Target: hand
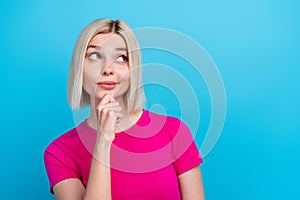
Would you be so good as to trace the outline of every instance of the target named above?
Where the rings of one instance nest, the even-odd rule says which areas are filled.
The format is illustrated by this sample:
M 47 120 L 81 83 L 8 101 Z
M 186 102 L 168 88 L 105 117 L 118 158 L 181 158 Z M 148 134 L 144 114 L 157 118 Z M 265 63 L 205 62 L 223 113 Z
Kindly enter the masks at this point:
M 100 136 L 104 136 L 104 137 L 108 142 L 112 142 L 115 138 L 115 134 L 117 126 L 117 125 L 122 117 L 121 108 L 119 104 L 110 94 L 106 94 L 102 99 L 98 105 L 96 107 L 96 111 L 98 123 L 97 122 L 98 133 Z

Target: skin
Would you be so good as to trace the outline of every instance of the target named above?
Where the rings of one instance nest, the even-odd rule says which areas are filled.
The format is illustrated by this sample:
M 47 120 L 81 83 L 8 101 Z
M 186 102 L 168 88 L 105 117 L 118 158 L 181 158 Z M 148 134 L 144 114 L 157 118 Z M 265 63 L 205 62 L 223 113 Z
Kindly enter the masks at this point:
M 109 165 L 110 161 L 110 148 L 117 132 L 127 129 L 137 122 L 143 112 L 141 110 L 135 113 L 128 112 L 124 103 L 123 96 L 128 89 L 130 84 L 129 69 L 127 58 L 126 44 L 123 38 L 119 35 L 113 33 L 97 34 L 90 42 L 88 46 L 84 63 L 83 82 L 83 87 L 90 96 L 91 102 L 91 110 L 90 117 L 86 120 L 90 126 L 98 131 L 96 142 L 91 165 L 88 183 L 85 189 L 80 180 L 73 178 L 64 180 L 56 184 L 53 189 L 57 200 L 83 200 L 81 199 L 95 200 L 103 199 L 107 200 L 111 199 L 111 188 L 110 169 Z M 178 178 L 183 200 L 199 200 L 204 199 L 204 195 L 200 170 L 199 166 L 181 174 Z M 97 84 L 104 81 L 112 81 L 117 83 L 113 89 L 106 89 Z

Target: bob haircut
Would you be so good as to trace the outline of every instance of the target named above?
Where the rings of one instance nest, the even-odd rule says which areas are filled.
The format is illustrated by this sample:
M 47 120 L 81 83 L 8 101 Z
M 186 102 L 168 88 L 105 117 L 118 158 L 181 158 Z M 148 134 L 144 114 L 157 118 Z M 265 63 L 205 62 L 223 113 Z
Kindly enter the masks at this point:
M 127 23 L 120 19 L 116 20 L 106 19 L 100 19 L 94 21 L 85 27 L 80 34 L 75 44 L 71 61 L 68 79 L 68 103 L 72 109 L 78 109 L 90 105 L 90 97 L 88 93 L 84 90 L 83 85 L 83 66 L 86 54 L 88 44 L 95 35 L 103 33 L 115 33 L 120 35 L 124 39 L 127 46 L 128 56 L 130 75 L 130 85 L 128 91 L 123 95 L 124 101 L 127 107 L 129 113 L 134 112 L 144 107 L 145 100 L 144 91 L 142 85 L 141 55 L 138 42 L 133 32 Z

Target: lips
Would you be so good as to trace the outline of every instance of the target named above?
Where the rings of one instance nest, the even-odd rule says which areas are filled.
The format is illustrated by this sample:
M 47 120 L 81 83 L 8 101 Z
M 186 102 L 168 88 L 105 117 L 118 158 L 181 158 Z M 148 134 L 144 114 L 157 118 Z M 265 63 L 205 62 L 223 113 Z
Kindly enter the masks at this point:
M 117 82 L 111 81 L 104 81 L 96 83 L 102 88 L 106 90 L 111 90 L 115 88 L 117 84 Z

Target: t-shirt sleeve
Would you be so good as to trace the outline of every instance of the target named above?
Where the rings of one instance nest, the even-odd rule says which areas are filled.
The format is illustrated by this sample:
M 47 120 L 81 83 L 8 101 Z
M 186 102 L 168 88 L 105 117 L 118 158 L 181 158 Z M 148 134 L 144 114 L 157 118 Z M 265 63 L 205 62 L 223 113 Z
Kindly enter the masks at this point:
M 53 141 L 47 148 L 44 153 L 44 162 L 50 185 L 50 192 L 53 193 L 53 186 L 63 180 L 70 178 L 78 178 L 78 176 L 74 170 L 70 167 L 69 166 L 66 159 L 66 155 L 65 155 L 63 150 L 59 144 L 59 142 Z
M 203 162 L 203 160 L 200 155 L 199 151 L 196 145 L 192 134 L 190 130 L 187 125 L 183 122 L 179 120 L 178 119 L 175 123 L 175 128 L 173 128 L 173 133 L 175 130 L 175 136 L 174 136 L 172 141 L 173 145 L 173 149 L 174 167 L 176 172 L 178 176 L 197 166 Z

